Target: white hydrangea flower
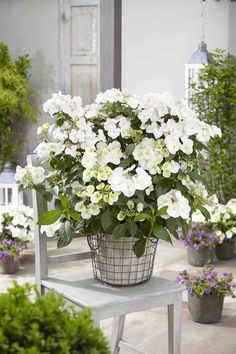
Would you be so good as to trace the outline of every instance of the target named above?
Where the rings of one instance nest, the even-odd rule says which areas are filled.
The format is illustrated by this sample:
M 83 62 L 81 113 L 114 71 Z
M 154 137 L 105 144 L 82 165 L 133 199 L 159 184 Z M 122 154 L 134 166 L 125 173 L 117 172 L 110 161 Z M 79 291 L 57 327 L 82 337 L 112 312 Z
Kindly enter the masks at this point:
M 134 175 L 129 174 L 130 170 L 130 169 L 125 170 L 121 167 L 118 167 L 113 170 L 110 177 L 108 178 L 108 182 L 110 186 L 113 191 L 122 192 L 125 196 L 130 197 L 134 195 L 136 190 L 144 190 L 152 185 L 152 180 L 150 176 L 151 175 L 148 175 L 146 171 L 141 168 L 140 167 L 136 169 L 136 174 Z
M 169 191 L 169 192 L 158 197 L 157 202 L 158 210 L 162 208 L 167 206 L 167 217 L 171 217 L 176 218 L 180 217 L 186 220 L 189 216 L 191 209 L 189 205 L 188 199 L 183 196 L 181 192 L 175 189 L 173 189 Z
M 137 144 L 133 152 L 133 155 L 136 161 L 138 161 L 140 166 L 151 174 L 161 173 L 159 172 L 161 171 L 159 166 L 163 160 L 162 148 L 159 147 L 156 143 L 154 139 L 145 137 L 139 144 Z
M 182 137 L 181 140 L 182 140 L 182 144 L 180 148 L 181 151 L 188 155 L 192 154 L 193 150 L 193 142 L 192 140 L 185 137 Z
M 119 89 L 112 88 L 114 89 L 109 89 L 102 93 L 102 92 L 98 94 L 95 100 L 96 103 L 99 104 L 104 104 L 108 102 L 112 103 L 115 102 L 123 102 L 124 98 L 123 95 Z
M 165 138 L 165 143 L 167 148 L 170 153 L 174 155 L 175 154 L 180 150 L 181 144 L 178 136 L 177 136 L 173 133 L 174 134 L 167 135 Z

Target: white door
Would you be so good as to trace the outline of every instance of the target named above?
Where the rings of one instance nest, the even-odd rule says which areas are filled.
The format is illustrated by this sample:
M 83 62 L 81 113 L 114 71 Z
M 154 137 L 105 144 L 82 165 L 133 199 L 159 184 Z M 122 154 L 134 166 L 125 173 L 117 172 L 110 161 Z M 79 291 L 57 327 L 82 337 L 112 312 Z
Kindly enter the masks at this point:
M 60 74 L 60 86 L 63 93 L 68 93 L 72 95 L 77 95 L 81 96 L 83 100 L 83 104 L 87 104 L 93 102 L 99 90 L 99 46 L 99 0 L 60 0 Z

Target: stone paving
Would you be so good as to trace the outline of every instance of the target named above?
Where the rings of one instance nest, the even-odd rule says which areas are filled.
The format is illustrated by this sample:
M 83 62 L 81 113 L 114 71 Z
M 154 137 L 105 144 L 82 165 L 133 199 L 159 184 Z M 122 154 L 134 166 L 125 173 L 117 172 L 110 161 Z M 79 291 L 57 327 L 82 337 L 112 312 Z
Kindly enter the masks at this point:
M 214 324 L 206 325 L 195 323 L 191 320 L 187 306 L 187 295 L 185 291 L 183 298 L 182 350 L 182 354 L 236 354 L 236 299 L 228 298 L 225 299 L 223 314 L 221 322 Z M 138 313 L 127 316 L 125 331 L 125 339 L 134 344 L 146 354 L 167 354 L 167 312 L 166 308 L 159 308 Z M 174 247 L 163 242 L 159 242 L 155 265 L 154 274 L 167 278 L 171 280 L 175 280 L 178 272 L 184 269 L 192 270 L 196 270 L 196 268 L 189 266 L 187 262 L 186 250 L 176 242 Z M 19 272 L 14 275 L 6 275 L 0 274 L 0 291 L 3 291 L 10 286 L 13 279 L 16 279 L 19 283 L 34 282 L 34 251 L 32 246 L 24 255 L 21 260 L 21 266 Z M 54 267 L 50 271 L 50 276 L 54 277 L 58 275 L 62 276 L 69 277 L 76 273 L 80 274 L 82 278 L 87 277 L 91 277 L 92 270 L 90 260 L 66 263 Z M 216 261 L 217 270 L 224 271 L 233 272 L 236 279 L 236 256 L 231 261 Z M 68 248 L 72 251 L 81 250 L 86 248 L 85 240 L 76 239 Z M 111 320 L 102 321 L 102 327 L 105 333 L 109 336 L 111 325 Z M 55 252 L 53 242 L 49 242 L 50 252 Z

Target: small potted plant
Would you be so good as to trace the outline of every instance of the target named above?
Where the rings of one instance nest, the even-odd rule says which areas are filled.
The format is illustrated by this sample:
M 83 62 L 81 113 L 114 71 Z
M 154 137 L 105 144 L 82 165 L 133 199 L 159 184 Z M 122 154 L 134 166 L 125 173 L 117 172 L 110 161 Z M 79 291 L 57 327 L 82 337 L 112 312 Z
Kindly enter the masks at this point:
M 219 241 L 219 237 L 214 232 L 209 224 L 200 223 L 196 223 L 192 222 L 188 231 L 186 235 L 184 234 L 182 229 L 180 227 L 178 232 L 180 243 L 187 247 L 188 247 L 188 260 L 190 265 L 197 266 L 202 266 L 208 262 L 209 260 L 213 261 L 214 257 L 214 249 L 216 245 Z
M 236 236 L 236 199 L 232 199 L 225 205 L 219 204 L 215 206 L 211 212 L 212 217 L 211 218 L 215 225 L 216 233 L 219 237 L 220 241 L 218 245 L 216 245 L 216 255 L 218 259 L 222 260 L 226 260 L 230 259 L 234 256 L 234 252 Z
M 0 262 L 2 266 L 2 272 L 8 274 L 16 273 L 19 268 L 19 257 L 23 251 L 27 248 L 27 243 L 33 240 L 34 236 L 33 228 L 34 228 L 33 214 L 33 210 L 26 206 L 22 205 L 17 207 L 11 206 L 1 206 L 0 209 Z
M 225 273 L 219 278 L 214 265 L 208 263 L 203 270 L 194 275 L 189 273 L 185 270 L 178 275 L 177 282 L 186 286 L 188 293 L 188 307 L 193 321 L 201 323 L 214 323 L 220 321 L 222 314 L 224 296 L 230 296 L 234 297 L 234 289 L 236 288 L 236 284 L 233 280 L 233 277 L 231 273 Z
M 69 307 L 65 303 L 62 297 L 50 291 L 43 296 L 36 292 L 33 287 L 28 284 L 21 286 L 15 282 L 12 288 L 9 288 L 6 293 L 0 293 L 0 354 L 11 353 L 37 353 L 64 354 L 68 353 L 93 354 L 110 354 L 108 342 L 100 328 L 95 328 L 91 318 L 89 309 L 78 311 L 73 307 Z

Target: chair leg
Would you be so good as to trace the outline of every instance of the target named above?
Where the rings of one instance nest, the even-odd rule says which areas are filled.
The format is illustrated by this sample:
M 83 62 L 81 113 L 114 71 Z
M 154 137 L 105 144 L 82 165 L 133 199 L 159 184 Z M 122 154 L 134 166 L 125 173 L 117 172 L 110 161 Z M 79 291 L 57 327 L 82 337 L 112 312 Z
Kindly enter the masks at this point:
M 171 354 L 180 354 L 181 352 L 181 329 L 182 307 L 182 294 L 175 296 L 173 304 L 168 305 L 168 349 L 169 347 L 168 353 Z
M 124 330 L 125 320 L 125 315 L 120 315 L 122 316 L 116 317 L 114 318 L 113 322 L 112 333 L 110 342 L 111 348 L 111 353 L 114 354 L 118 354 L 119 352 L 119 341 L 122 339 Z

